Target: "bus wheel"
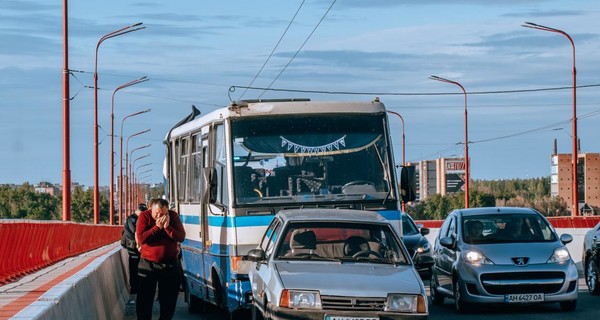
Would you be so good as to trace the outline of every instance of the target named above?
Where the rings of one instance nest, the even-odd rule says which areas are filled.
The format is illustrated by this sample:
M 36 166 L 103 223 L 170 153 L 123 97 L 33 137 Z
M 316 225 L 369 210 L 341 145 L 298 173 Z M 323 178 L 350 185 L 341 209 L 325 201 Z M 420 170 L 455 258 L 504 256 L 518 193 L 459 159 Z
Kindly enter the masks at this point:
M 201 314 L 206 313 L 206 302 L 201 299 L 198 297 L 186 291 L 186 298 L 188 305 L 188 312 L 194 314 Z

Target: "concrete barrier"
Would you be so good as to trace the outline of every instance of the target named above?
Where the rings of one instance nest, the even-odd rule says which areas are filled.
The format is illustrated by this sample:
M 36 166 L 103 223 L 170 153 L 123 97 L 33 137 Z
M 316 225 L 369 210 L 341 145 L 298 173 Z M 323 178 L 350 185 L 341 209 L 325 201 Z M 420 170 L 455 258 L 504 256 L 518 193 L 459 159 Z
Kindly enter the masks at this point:
M 122 319 L 125 312 L 125 305 L 129 296 L 128 290 L 125 280 L 124 264 L 122 259 L 121 246 L 119 245 L 107 253 L 97 258 L 86 267 L 49 290 L 34 302 L 10 319 Z

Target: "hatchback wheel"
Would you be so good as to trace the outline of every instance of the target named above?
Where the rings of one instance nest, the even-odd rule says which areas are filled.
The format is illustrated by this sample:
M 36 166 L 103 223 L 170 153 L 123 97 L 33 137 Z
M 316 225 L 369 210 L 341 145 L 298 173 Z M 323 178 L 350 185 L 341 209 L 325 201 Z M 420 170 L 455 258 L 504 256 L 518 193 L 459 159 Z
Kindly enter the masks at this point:
M 593 257 L 588 260 L 586 267 L 586 282 L 589 292 L 593 295 L 600 295 L 600 276 L 598 267 L 595 263 Z
M 463 285 L 462 280 L 459 278 L 454 281 L 454 296 L 455 310 L 459 313 L 466 313 L 470 310 L 470 306 L 469 303 L 465 302 L 463 297 L 462 294 L 462 289 Z
M 430 281 L 430 294 L 432 301 L 433 304 L 438 306 L 443 305 L 445 297 L 440 293 L 439 293 L 437 289 L 438 285 L 437 283 L 437 279 L 433 273 L 432 271 Z
M 562 311 L 574 311 L 576 308 L 577 300 L 573 300 L 569 301 L 566 301 L 560 302 L 560 307 Z

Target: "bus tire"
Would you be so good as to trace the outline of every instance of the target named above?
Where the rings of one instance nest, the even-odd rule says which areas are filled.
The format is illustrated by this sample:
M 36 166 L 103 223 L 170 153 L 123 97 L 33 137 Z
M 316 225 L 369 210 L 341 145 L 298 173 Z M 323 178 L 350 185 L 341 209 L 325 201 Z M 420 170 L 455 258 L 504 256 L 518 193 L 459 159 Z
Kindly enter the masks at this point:
M 206 313 L 206 302 L 204 301 L 198 297 L 192 294 L 188 291 L 186 291 L 186 298 L 188 305 L 188 312 L 194 314 L 202 314 Z

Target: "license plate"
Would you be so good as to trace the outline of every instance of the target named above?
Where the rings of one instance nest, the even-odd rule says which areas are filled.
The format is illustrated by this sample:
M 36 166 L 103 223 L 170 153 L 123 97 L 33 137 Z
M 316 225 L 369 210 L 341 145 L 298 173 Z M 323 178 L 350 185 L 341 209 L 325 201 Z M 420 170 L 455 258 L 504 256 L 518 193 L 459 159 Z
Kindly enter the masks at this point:
M 379 320 L 379 317 L 361 317 L 345 316 L 325 315 L 325 316 L 324 320 Z
M 505 303 L 531 303 L 544 302 L 545 298 L 544 294 L 542 293 L 536 293 L 534 294 L 506 294 L 504 299 Z

